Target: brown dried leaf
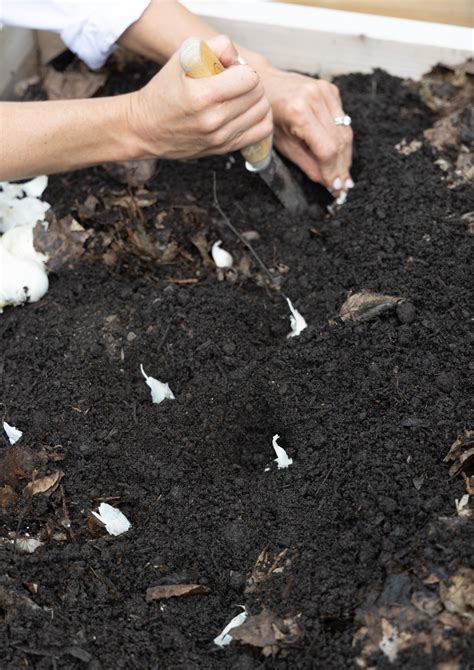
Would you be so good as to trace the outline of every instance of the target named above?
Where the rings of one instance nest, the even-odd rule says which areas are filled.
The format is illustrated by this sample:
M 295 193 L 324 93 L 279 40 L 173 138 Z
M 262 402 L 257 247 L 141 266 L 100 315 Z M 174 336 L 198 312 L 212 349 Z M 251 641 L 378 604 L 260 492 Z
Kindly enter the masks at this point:
M 129 195 L 117 196 L 104 198 L 104 204 L 108 207 L 120 207 L 132 213 L 138 209 L 147 208 L 154 205 L 157 201 L 157 196 L 154 196 L 150 195 L 137 195 L 133 196 Z
M 84 244 L 88 238 L 92 235 L 92 231 L 85 230 L 70 214 L 59 220 L 51 213 L 49 217 L 49 224 L 46 229 L 42 222 L 37 223 L 33 231 L 34 239 L 34 246 L 37 251 L 48 255 L 48 260 L 47 265 L 50 271 L 56 271 L 65 266 L 71 267 L 74 261 L 78 259 L 84 252 Z
M 439 589 L 439 594 L 445 608 L 451 613 L 457 614 L 469 620 L 474 624 L 474 569 L 468 568 L 461 568 L 458 573 L 453 576 L 446 582 L 441 583 Z
M 24 489 L 24 494 L 31 496 L 43 493 L 50 495 L 57 487 L 64 474 L 62 471 L 58 470 L 42 478 L 31 481 Z
M 148 588 L 146 592 L 146 601 L 148 602 L 161 599 L 166 599 L 174 597 L 180 597 L 192 595 L 207 595 L 211 590 L 206 586 L 198 584 L 176 584 L 174 585 L 161 585 Z
M 209 244 L 204 233 L 198 231 L 191 239 L 192 244 L 197 248 L 201 256 L 204 266 L 208 268 L 213 268 L 214 264 L 208 252 L 209 248 Z
M 397 654 L 416 647 L 430 658 L 435 648 L 440 662 L 457 660 L 453 655 L 466 635 L 474 631 L 473 620 L 466 616 L 462 616 L 460 612 L 472 614 L 474 604 L 474 594 L 471 589 L 472 577 L 473 570 L 462 569 L 454 579 L 445 584 L 439 583 L 439 595 L 429 589 L 422 591 L 413 590 L 417 577 L 404 573 L 389 576 L 380 592 L 368 591 L 365 601 L 356 613 L 356 621 L 360 626 L 354 637 L 353 643 L 361 644 L 361 652 L 356 661 L 360 668 L 373 668 L 373 655 L 382 651 L 392 661 L 396 660 Z M 437 580 L 430 576 L 429 585 L 436 584 Z M 444 609 L 446 603 L 450 603 L 451 611 Z
M 450 476 L 454 476 L 463 472 L 468 475 L 474 474 L 474 431 L 467 430 L 455 440 L 446 456 L 444 457 L 443 462 L 448 463 L 452 463 L 449 470 Z
M 142 224 L 137 224 L 132 228 L 127 228 L 128 238 L 132 246 L 135 253 L 146 260 L 153 260 L 162 263 L 170 263 L 175 259 L 178 253 L 179 249 L 177 242 L 173 240 L 169 240 L 169 235 L 165 236 L 165 241 L 162 245 L 157 236 L 158 234 L 156 230 L 149 233 Z
M 351 321 L 355 323 L 359 323 L 373 319 L 385 312 L 393 310 L 398 304 L 404 301 L 404 298 L 374 293 L 366 289 L 364 289 L 359 292 L 352 294 L 351 292 L 341 307 L 339 313 L 340 318 L 344 321 Z
M 43 86 L 48 96 L 49 100 L 61 100 L 87 98 L 91 97 L 103 86 L 107 79 L 107 74 L 103 72 L 92 72 L 86 66 L 81 63 L 78 70 L 68 69 L 62 72 L 57 71 L 52 67 L 48 67 L 46 74 L 43 81 Z
M 34 471 L 42 462 L 41 456 L 37 454 L 27 447 L 16 444 L 6 450 L 0 460 L 0 485 L 9 485 L 16 490 L 21 490 L 22 486 L 21 481 L 27 480 L 31 480 Z
M 436 149 L 440 150 L 449 145 L 454 145 L 458 144 L 460 137 L 459 128 L 456 122 L 459 117 L 459 111 L 452 114 L 441 119 L 435 123 L 433 127 L 424 131 L 424 136 Z
M 303 638 L 303 631 L 301 626 L 295 618 L 288 618 L 282 619 L 269 610 L 264 609 L 260 614 L 248 617 L 246 621 L 241 625 L 232 629 L 232 637 L 241 642 L 256 647 L 262 648 L 264 655 L 268 655 L 276 653 L 279 649 L 296 644 Z
M 269 548 L 265 547 L 258 556 L 249 579 L 248 577 L 245 593 L 253 593 L 268 579 L 275 573 L 281 573 L 285 562 L 285 558 L 288 552 L 288 548 L 283 550 L 273 558 L 270 555 Z
M 15 504 L 18 499 L 18 495 L 13 488 L 9 485 L 5 485 L 0 488 L 0 507 L 3 509 L 7 509 L 11 505 Z
M 40 76 L 36 74 L 21 80 L 15 85 L 14 90 L 15 96 L 18 98 L 23 98 L 27 91 L 30 86 L 36 85 L 40 83 Z
M 154 159 L 148 159 L 144 160 L 135 160 L 103 164 L 102 166 L 108 175 L 120 183 L 132 187 L 136 187 L 143 186 L 146 182 L 152 178 L 156 170 L 157 161 Z

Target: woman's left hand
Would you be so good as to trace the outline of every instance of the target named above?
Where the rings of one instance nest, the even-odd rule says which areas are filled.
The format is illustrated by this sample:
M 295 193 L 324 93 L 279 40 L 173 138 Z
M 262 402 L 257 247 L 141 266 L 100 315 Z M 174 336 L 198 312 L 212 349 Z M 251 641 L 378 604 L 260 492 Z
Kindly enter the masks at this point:
M 354 186 L 351 175 L 353 133 L 350 126 L 335 124 L 336 117 L 343 117 L 344 113 L 338 88 L 333 84 L 324 80 L 316 80 L 300 74 L 281 71 L 271 67 L 258 69 L 266 95 L 272 107 L 275 127 L 274 134 L 274 142 L 277 149 L 302 169 L 311 180 L 321 183 L 336 197 Z

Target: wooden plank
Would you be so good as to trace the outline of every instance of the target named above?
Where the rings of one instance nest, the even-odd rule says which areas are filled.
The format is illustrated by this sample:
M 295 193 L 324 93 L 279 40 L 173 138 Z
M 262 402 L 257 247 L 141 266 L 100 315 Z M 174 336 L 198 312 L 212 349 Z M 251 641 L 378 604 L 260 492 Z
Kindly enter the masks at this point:
M 420 2 L 412 0 L 285 0 L 286 2 L 330 9 L 381 15 L 408 19 L 470 27 L 474 27 L 474 0 L 427 0 Z
M 220 31 L 228 34 L 236 41 L 267 56 L 276 66 L 313 73 L 328 77 L 347 72 L 369 72 L 378 66 L 397 76 L 418 78 L 438 62 L 454 65 L 462 62 L 472 54 L 472 30 L 461 27 L 427 23 L 402 19 L 270 2 L 241 2 L 210 3 L 185 0 L 185 4 L 193 11 L 202 15 Z

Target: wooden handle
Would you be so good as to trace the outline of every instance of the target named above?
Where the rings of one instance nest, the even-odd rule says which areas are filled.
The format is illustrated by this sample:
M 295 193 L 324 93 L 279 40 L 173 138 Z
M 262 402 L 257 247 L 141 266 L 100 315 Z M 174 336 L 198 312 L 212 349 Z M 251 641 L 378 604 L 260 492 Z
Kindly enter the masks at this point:
M 197 37 L 189 37 L 182 45 L 180 51 L 180 63 L 182 68 L 186 75 L 192 78 L 202 78 L 212 76 L 223 72 L 225 68 L 206 42 Z M 271 158 L 272 142 L 272 137 L 270 136 L 259 142 L 251 145 L 241 150 L 242 155 L 246 161 L 248 169 L 255 171 L 261 170 L 267 167 Z

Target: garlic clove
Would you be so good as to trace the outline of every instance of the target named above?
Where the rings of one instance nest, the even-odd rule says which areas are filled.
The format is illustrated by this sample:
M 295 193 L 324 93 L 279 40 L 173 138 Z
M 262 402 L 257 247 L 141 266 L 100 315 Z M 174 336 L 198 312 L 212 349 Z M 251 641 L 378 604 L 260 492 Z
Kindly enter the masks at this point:
M 151 391 L 152 398 L 152 402 L 156 404 L 160 404 L 163 400 L 168 399 L 175 399 L 175 396 L 171 390 L 168 383 L 164 383 L 152 377 L 147 375 L 144 370 L 142 363 L 140 367 L 141 372 L 145 379 L 147 384 Z
M 23 432 L 13 426 L 11 426 L 5 421 L 3 421 L 3 428 L 8 438 L 11 445 L 13 445 L 23 436 Z
M 131 528 L 131 523 L 123 513 L 119 509 L 112 506 L 107 503 L 101 503 L 98 508 L 98 512 L 91 512 L 105 527 L 108 533 L 115 536 L 122 534 Z
M 285 469 L 293 463 L 293 459 L 289 458 L 286 451 L 280 445 L 279 446 L 277 440 L 281 437 L 277 434 L 272 437 L 272 445 L 275 451 L 277 458 L 273 460 L 277 463 L 278 469 Z
M 307 327 L 307 323 L 303 316 L 301 315 L 299 311 L 294 308 L 290 299 L 286 298 L 288 304 L 291 312 L 290 316 L 290 320 L 291 332 L 286 336 L 291 337 L 298 336 Z
M 243 624 L 246 620 L 248 615 L 246 610 L 244 606 L 241 606 L 243 610 L 240 614 L 236 615 L 225 627 L 219 635 L 213 640 L 215 644 L 221 648 L 229 645 L 233 638 L 229 633 L 232 629 L 237 627 Z
M 217 268 L 228 269 L 232 268 L 233 264 L 233 258 L 231 254 L 221 247 L 222 242 L 223 241 L 219 240 L 213 244 L 211 251 L 212 257 L 215 264 Z

